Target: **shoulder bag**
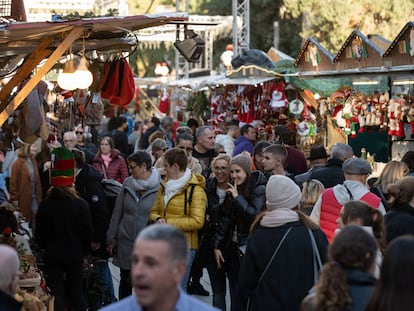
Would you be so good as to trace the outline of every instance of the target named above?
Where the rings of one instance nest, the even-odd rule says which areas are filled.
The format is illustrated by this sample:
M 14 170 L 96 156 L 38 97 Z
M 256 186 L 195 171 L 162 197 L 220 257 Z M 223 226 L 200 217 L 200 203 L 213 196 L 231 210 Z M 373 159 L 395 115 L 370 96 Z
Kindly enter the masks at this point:
M 252 299 L 253 295 L 257 290 L 258 289 L 261 282 L 274 259 L 278 252 L 280 248 L 290 231 L 291 231 L 292 227 L 290 227 L 286 232 L 282 238 L 278 245 L 274 251 L 265 268 L 261 275 L 255 288 L 252 292 L 252 293 L 248 298 L 247 302 L 246 311 L 250 311 L 252 306 Z
M 308 231 L 311 241 L 313 253 L 313 260 L 314 280 L 314 285 L 316 285 L 318 281 L 318 272 L 321 268 L 322 267 L 322 263 L 317 245 L 313 234 L 311 229 L 308 228 Z

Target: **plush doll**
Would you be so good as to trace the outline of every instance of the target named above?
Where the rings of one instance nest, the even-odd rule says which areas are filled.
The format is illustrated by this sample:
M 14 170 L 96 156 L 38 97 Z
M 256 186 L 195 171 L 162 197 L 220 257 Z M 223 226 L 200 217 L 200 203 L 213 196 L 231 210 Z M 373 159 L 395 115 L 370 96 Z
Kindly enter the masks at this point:
M 288 103 L 288 101 L 284 91 L 284 88 L 282 83 L 277 83 L 279 84 L 276 84 L 272 92 L 272 94 L 270 102 L 270 106 L 274 109 L 278 109 L 287 107 Z
M 388 135 L 391 136 L 395 136 L 397 132 L 398 128 L 398 122 L 396 118 L 396 114 L 397 108 L 398 105 L 396 100 L 392 99 L 389 101 L 388 114 L 389 124 L 389 128 Z
M 408 110 L 407 120 L 410 126 L 411 132 L 411 137 L 409 138 L 414 138 L 414 104 L 411 104 L 409 111 Z
M 395 136 L 396 136 L 399 138 L 404 138 L 405 136 L 405 128 L 403 119 L 404 119 L 403 109 L 405 102 L 405 100 L 404 99 L 400 99 L 398 100 L 397 101 L 398 105 L 396 107 L 396 119 L 398 123 L 397 131 Z

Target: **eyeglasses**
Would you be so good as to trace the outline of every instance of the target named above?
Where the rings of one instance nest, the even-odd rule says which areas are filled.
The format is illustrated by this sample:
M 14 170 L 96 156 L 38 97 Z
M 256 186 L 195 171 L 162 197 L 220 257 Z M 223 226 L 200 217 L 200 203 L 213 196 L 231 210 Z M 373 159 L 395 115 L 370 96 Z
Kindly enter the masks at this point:
M 216 171 L 223 171 L 221 172 L 228 170 L 228 167 L 214 167 L 213 169 Z
M 192 147 L 178 147 L 179 149 L 187 151 L 191 151 L 192 153 L 193 149 Z
M 129 170 L 131 170 L 131 171 L 135 169 L 137 166 L 138 168 L 138 165 L 132 166 L 133 165 L 128 165 Z
M 83 131 L 77 131 L 74 133 L 79 134 L 83 134 Z

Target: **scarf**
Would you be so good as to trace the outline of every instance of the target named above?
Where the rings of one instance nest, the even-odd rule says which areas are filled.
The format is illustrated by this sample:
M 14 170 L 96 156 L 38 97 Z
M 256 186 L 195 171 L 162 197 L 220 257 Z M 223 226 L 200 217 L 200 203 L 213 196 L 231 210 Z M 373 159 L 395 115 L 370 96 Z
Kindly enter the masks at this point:
M 293 222 L 299 220 L 299 215 L 294 210 L 286 208 L 277 208 L 277 209 L 266 211 L 265 215 L 263 217 L 260 222 L 261 225 L 265 227 L 276 227 L 281 226 L 287 223 Z
M 112 156 L 108 155 L 101 154 L 102 159 L 106 168 L 108 168 L 109 165 L 111 161 L 111 157 Z
M 132 180 L 131 187 L 132 187 L 134 191 L 139 192 L 148 190 L 153 188 L 159 184 L 161 180 L 160 177 L 158 170 L 154 168 L 151 168 L 151 175 L 146 179 L 138 179 L 132 178 Z
M 165 185 L 164 202 L 164 207 L 165 209 L 170 199 L 181 190 L 184 188 L 191 177 L 191 170 L 187 168 L 183 176 L 177 179 L 171 179 L 167 181 Z

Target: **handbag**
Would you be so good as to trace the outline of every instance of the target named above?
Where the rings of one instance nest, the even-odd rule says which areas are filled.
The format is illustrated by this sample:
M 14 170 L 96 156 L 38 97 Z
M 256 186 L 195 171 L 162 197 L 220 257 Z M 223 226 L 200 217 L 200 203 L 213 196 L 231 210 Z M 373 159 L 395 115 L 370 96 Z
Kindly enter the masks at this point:
M 265 268 L 262 273 L 254 290 L 253 290 L 251 295 L 249 295 L 247 302 L 246 311 L 250 311 L 251 309 L 252 299 L 253 293 L 255 293 L 257 289 L 258 289 L 261 282 L 274 259 L 278 252 L 280 248 L 290 231 L 291 231 L 292 227 L 290 227 L 286 232 L 282 238 L 278 245 L 274 251 Z

